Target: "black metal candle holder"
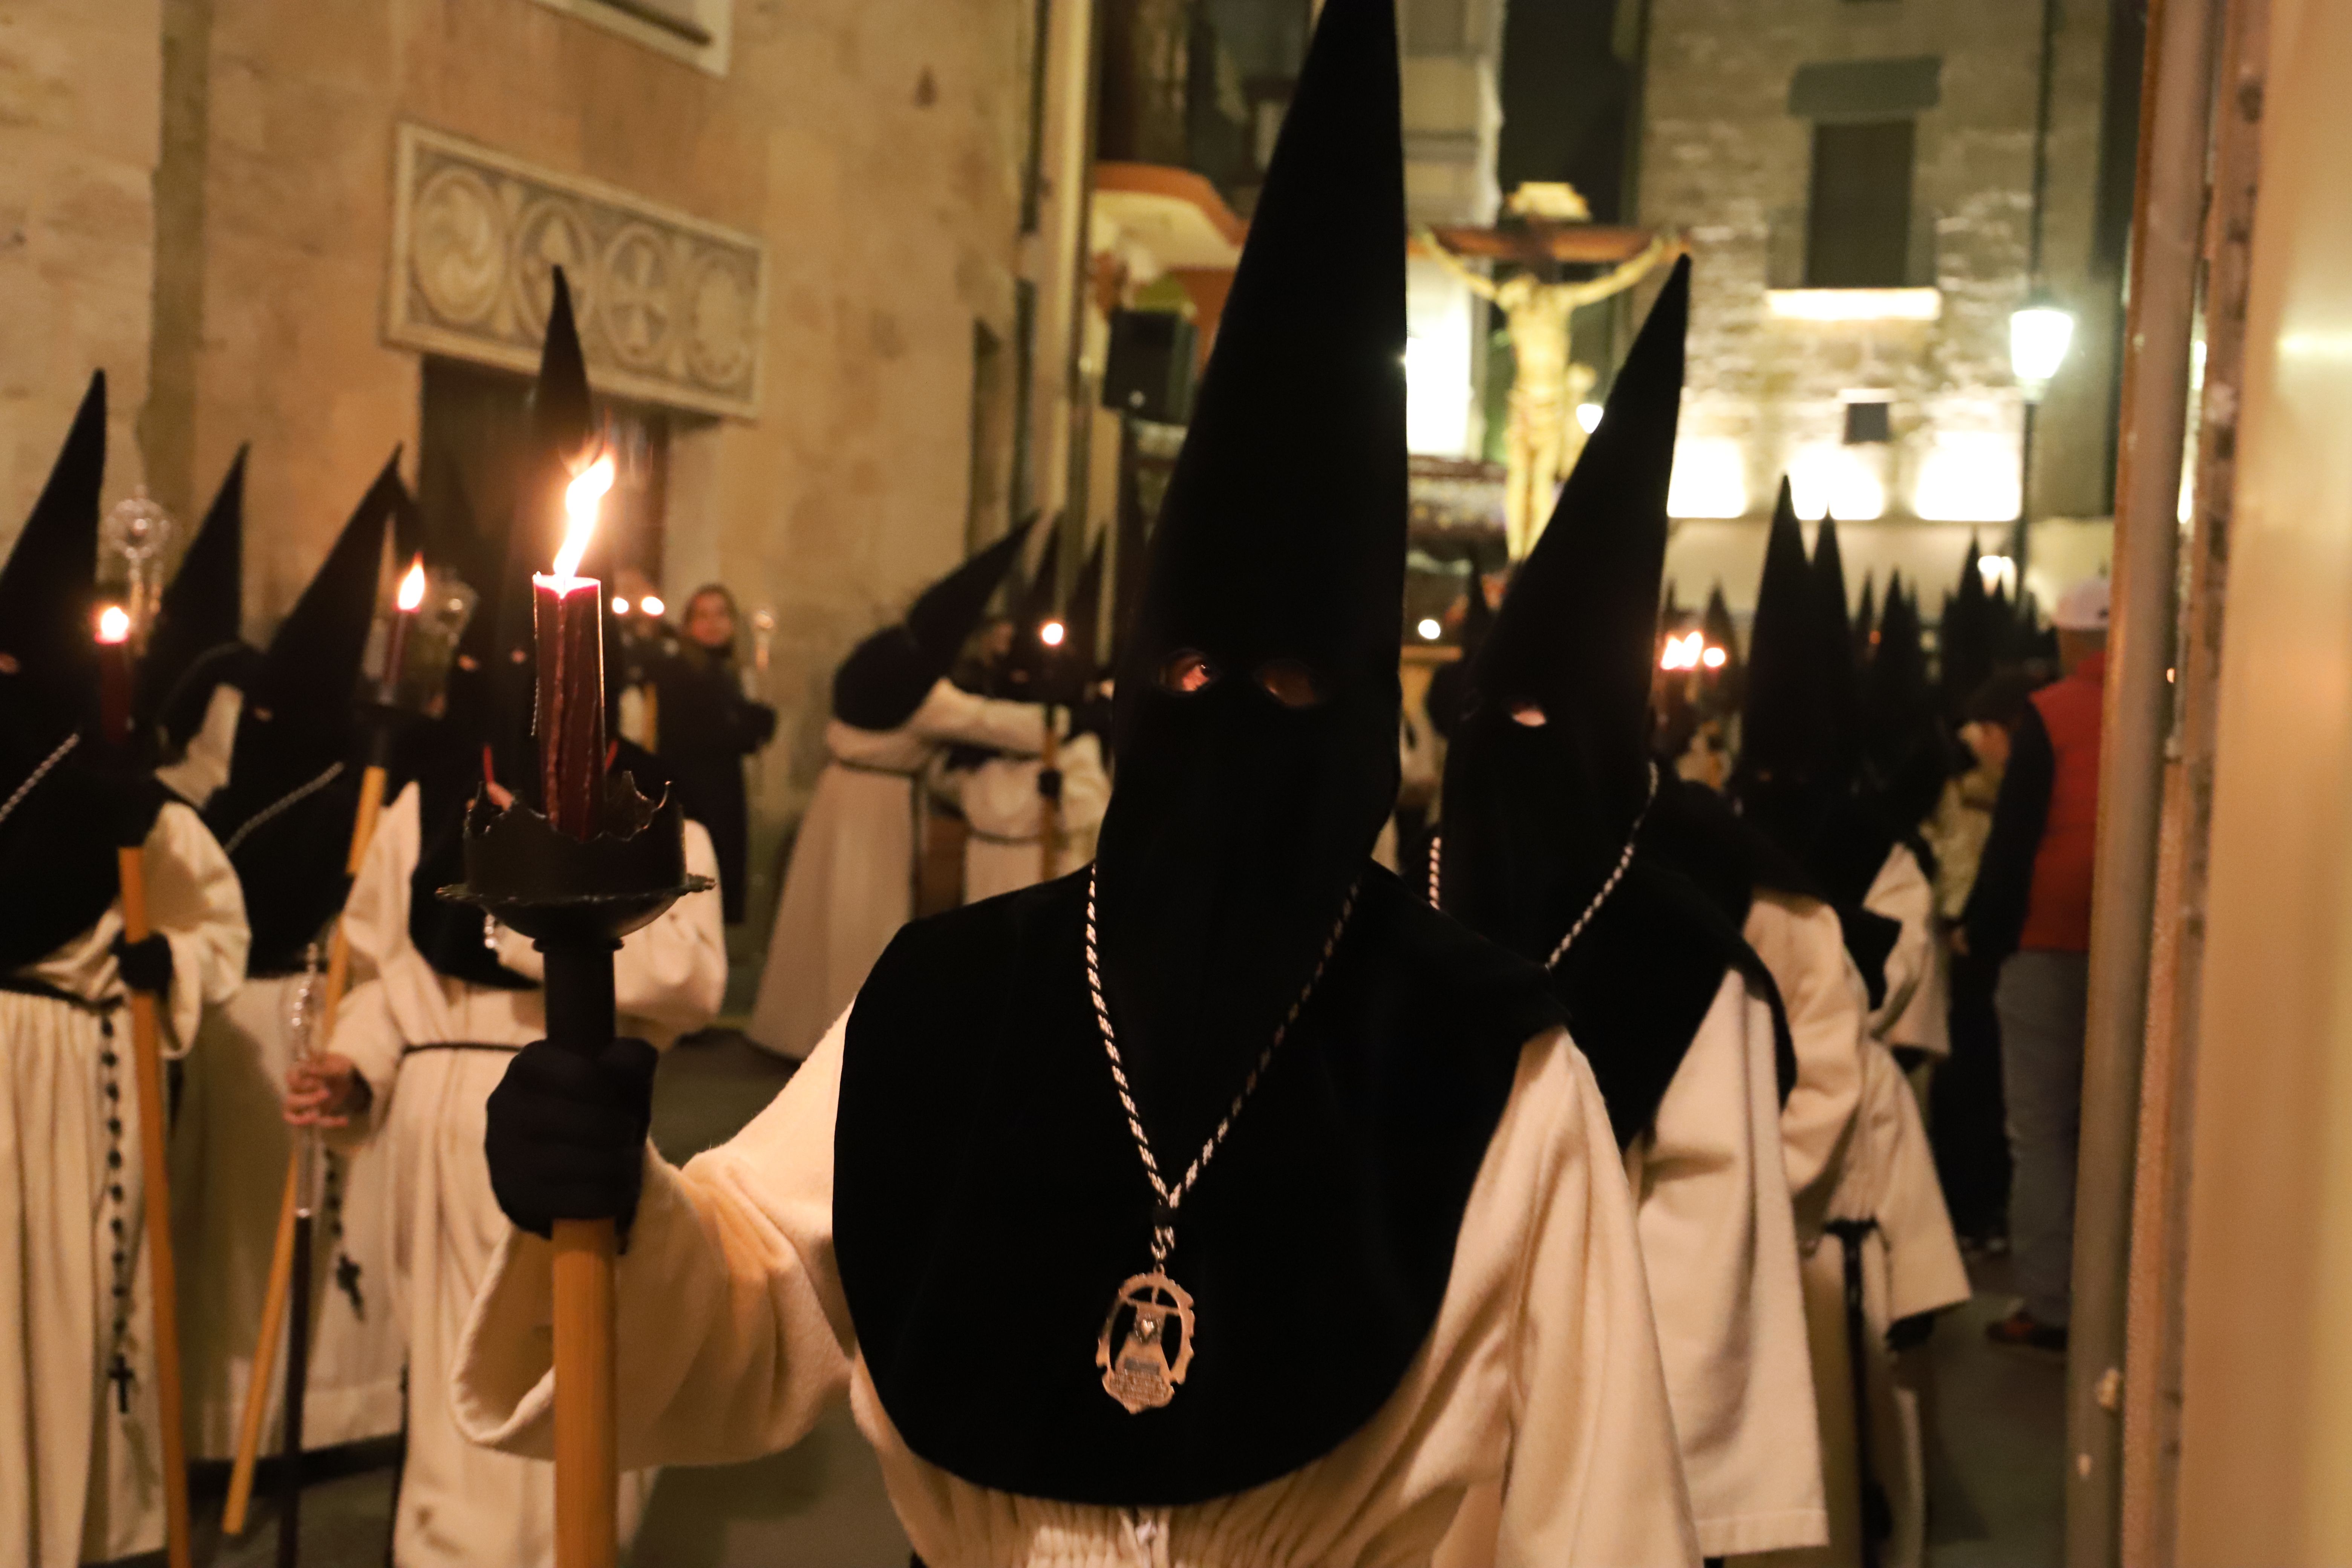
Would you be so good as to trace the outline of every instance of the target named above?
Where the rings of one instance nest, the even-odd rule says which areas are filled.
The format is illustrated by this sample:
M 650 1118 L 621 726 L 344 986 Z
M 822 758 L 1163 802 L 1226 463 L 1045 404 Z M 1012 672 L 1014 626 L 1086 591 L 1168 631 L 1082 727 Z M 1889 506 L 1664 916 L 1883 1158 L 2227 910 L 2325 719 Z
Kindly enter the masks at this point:
M 615 1033 L 613 956 L 624 937 L 656 920 L 682 896 L 713 887 L 712 879 L 686 872 L 683 813 L 673 793 L 649 803 L 626 773 L 607 776 L 606 829 L 583 841 L 558 831 L 542 813 L 519 803 L 501 810 L 478 794 L 467 817 L 464 851 L 467 882 L 439 889 L 440 898 L 477 907 L 532 941 L 544 958 L 548 1037 L 554 1045 L 599 1055 Z

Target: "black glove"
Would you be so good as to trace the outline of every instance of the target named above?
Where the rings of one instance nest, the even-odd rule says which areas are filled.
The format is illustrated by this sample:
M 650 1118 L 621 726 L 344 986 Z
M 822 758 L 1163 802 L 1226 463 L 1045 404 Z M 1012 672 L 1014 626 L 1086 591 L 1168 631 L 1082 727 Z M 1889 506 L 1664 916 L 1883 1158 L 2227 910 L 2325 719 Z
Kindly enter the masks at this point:
M 173 954 L 167 939 L 161 934 L 153 934 L 134 943 L 119 934 L 111 946 L 124 984 L 131 990 L 159 997 L 168 995 L 173 973 Z
M 555 1220 L 614 1218 L 625 1238 L 638 1205 L 657 1052 L 646 1041 L 623 1037 L 593 1058 L 541 1039 L 519 1051 L 488 1101 L 485 1149 L 494 1194 L 505 1214 L 518 1227 L 546 1238 Z
M 1062 773 L 1057 769 L 1046 768 L 1041 770 L 1037 779 L 1037 792 L 1042 798 L 1053 802 L 1059 802 L 1062 797 L 1063 784 L 1064 780 Z

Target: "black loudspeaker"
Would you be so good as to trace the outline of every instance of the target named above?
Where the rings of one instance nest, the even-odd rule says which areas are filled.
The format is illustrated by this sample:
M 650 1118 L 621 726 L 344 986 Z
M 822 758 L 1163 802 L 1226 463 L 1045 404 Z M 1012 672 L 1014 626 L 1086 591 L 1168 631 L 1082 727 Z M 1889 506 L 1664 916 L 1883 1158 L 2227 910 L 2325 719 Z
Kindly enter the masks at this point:
M 1173 312 L 1121 310 L 1111 316 L 1108 363 L 1103 382 L 1103 406 L 1159 423 L 1183 424 L 1189 417 L 1194 375 L 1196 333 L 1193 322 Z

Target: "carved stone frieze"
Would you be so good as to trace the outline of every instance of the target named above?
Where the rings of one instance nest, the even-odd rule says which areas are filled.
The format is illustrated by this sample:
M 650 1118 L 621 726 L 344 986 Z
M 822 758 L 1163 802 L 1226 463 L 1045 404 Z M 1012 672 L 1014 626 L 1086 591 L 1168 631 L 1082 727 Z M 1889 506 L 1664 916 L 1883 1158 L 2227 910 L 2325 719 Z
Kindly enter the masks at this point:
M 766 270 L 763 242 L 590 180 L 558 174 L 424 127 L 405 124 L 399 131 L 387 338 L 404 346 L 528 373 L 537 366 L 554 266 L 562 265 L 571 284 L 592 382 L 600 392 L 709 413 L 750 418 L 757 413 Z

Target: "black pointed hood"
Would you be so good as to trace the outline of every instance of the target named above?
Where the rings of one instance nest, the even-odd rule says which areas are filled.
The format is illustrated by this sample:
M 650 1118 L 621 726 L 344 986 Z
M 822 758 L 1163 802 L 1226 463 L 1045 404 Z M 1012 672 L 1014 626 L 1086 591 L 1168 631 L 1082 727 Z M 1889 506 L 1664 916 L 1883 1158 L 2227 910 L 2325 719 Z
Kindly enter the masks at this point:
M 1712 586 L 1700 623 L 1706 647 L 1723 650 L 1725 662 L 1716 668 L 1701 668 L 1701 688 L 1706 712 L 1710 716 L 1738 711 L 1746 692 L 1745 661 L 1737 627 L 1719 581 Z
M 1107 528 L 1098 538 L 1073 582 L 1066 617 L 1066 657 L 1075 684 L 1088 685 L 1099 676 L 1103 658 L 1099 642 L 1109 533 Z
M 1740 772 L 1748 779 L 1809 779 L 1818 771 L 1826 742 L 1818 687 L 1813 608 L 1815 587 L 1788 481 L 1783 479 L 1769 531 L 1748 649 Z
M 171 582 L 162 595 L 141 667 L 139 710 L 143 721 L 163 727 L 166 754 L 175 753 L 203 723 L 213 689 L 225 681 L 235 686 L 250 678 L 250 648 L 243 642 L 244 491 L 248 448 L 241 446 Z
M 1813 584 L 1818 691 L 1826 731 L 1822 766 L 1834 778 L 1849 777 L 1854 763 L 1860 727 L 1855 634 L 1835 517 L 1825 515 L 1819 528 L 1811 563 Z
M 163 800 L 163 787 L 97 735 L 98 675 L 92 621 L 106 436 L 105 378 L 94 375 L 45 485 L 0 574 L 0 801 L 16 801 L 0 824 L 0 974 L 37 962 L 94 925 L 117 897 L 119 843 L 142 840 Z
M 1604 416 L 1564 487 L 1557 511 L 1517 573 L 1472 675 L 1473 695 L 1448 752 L 1438 882 L 1444 909 L 1478 933 L 1549 969 L 1551 987 L 1593 1069 L 1622 1147 L 1646 1129 L 1733 963 L 1753 963 L 1736 931 L 1688 880 L 1643 850 L 1638 832 L 1652 802 L 1651 700 L 1671 475 L 1684 377 L 1690 263 L 1679 262 L 1615 380 Z M 1542 721 L 1522 722 L 1531 703 Z
M 1151 540 L 1146 582 L 1117 681 L 1116 747 L 1122 767 L 1098 841 L 1102 950 L 1110 998 L 1171 1142 L 1207 1129 L 1239 1079 L 1225 1070 L 1254 1058 L 1306 982 L 1395 801 L 1406 509 L 1404 220 L 1397 41 L 1390 0 L 1334 0 L 1326 9 L 1267 177 Z M 1261 681 L 1280 666 L 1302 667 L 1321 697 L 1311 708 L 1285 707 Z M 1176 659 L 1201 655 L 1211 683 L 1187 694 L 1162 683 Z M 1154 1066 L 1153 1043 L 1183 1055 Z
M 256 975 L 292 973 L 349 895 L 348 856 L 363 767 L 357 721 L 361 666 L 377 607 L 386 532 L 405 495 L 395 452 L 364 495 L 260 658 L 241 712 L 229 782 L 205 805 L 204 816 L 239 874 L 252 940 L 248 969 Z
M 1943 606 L 1938 640 L 1941 683 L 1947 710 L 1956 713 L 1991 674 L 1993 666 L 1992 630 L 1990 602 L 1984 587 L 1978 540 L 1971 534 L 1954 591 L 1947 596 Z
M 1473 694 L 1447 754 L 1444 906 L 1476 931 L 1540 962 L 1607 876 L 1649 795 L 1649 705 L 1657 646 L 1658 597 L 1668 527 L 1667 495 L 1680 410 L 1689 289 L 1688 259 L 1679 262 L 1614 381 L 1604 415 L 1563 487 L 1554 516 L 1518 570 L 1470 675 Z M 1512 716 L 1514 708 L 1536 706 L 1545 721 L 1530 727 Z
M 1061 531 L 1058 522 L 1051 527 L 1028 583 L 1011 606 L 1011 641 L 991 680 L 992 695 L 1016 700 L 1047 700 L 1046 679 L 1059 653 L 1043 641 L 1042 627 L 1055 617 L 1059 607 Z
M 836 670 L 833 685 L 833 717 L 856 728 L 880 732 L 906 724 L 938 681 L 945 679 L 1018 558 L 1035 522 L 1034 517 L 968 559 L 921 594 L 902 620 L 862 640 Z
M 1877 601 L 1874 573 L 1866 573 L 1859 603 L 1853 620 L 1853 659 L 1856 670 L 1866 670 L 1873 658 L 1881 615 Z M 1894 595 L 1894 584 L 1891 579 L 1889 600 L 1891 605 Z
M 92 628 L 100 499 L 107 440 L 105 376 L 94 374 L 44 487 L 0 571 L 0 733 L 13 733 L 45 751 L 65 733 L 96 716 L 97 670 Z

